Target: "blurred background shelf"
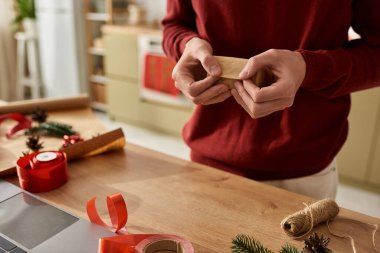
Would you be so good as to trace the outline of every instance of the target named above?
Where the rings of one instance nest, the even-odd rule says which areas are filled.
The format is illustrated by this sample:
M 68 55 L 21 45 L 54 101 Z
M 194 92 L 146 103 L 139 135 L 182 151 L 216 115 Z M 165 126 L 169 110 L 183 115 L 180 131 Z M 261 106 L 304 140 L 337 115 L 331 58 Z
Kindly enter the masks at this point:
M 105 52 L 103 42 L 103 35 L 101 29 L 105 24 L 109 25 L 114 24 L 116 19 L 119 24 L 124 24 L 119 20 L 127 20 L 128 9 L 127 8 L 131 1 L 127 0 L 83 0 L 83 8 L 85 20 L 84 19 L 85 24 L 87 61 L 87 77 L 89 90 L 94 104 L 94 108 L 102 111 L 106 111 L 107 107 L 106 91 L 107 79 L 104 74 L 104 58 Z
M 95 55 L 97 55 L 104 56 L 105 50 L 104 52 L 104 48 L 91 47 L 89 48 L 88 49 L 88 53 Z
M 88 19 L 86 20 L 95 21 L 108 21 L 110 19 L 110 15 L 106 13 L 87 13 L 86 18 Z

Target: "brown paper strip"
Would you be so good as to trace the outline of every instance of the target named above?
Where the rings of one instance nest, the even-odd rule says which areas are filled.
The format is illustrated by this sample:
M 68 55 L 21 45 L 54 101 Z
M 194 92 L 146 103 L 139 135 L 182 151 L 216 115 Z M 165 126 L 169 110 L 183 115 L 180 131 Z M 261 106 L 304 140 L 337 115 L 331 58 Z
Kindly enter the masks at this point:
M 222 74 L 219 83 L 224 83 L 228 85 L 231 89 L 234 88 L 234 83 L 239 80 L 239 75 L 247 63 L 249 59 L 220 56 L 214 56 L 219 63 L 222 69 Z M 258 71 L 251 79 L 254 84 L 260 87 L 268 86 L 276 80 L 276 76 L 271 72 L 269 68 L 263 68 Z

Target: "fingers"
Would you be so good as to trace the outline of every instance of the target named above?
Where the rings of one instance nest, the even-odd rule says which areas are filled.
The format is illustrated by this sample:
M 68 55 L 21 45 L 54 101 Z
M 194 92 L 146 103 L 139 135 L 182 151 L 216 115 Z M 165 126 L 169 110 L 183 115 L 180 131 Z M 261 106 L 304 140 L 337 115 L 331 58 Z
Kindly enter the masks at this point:
M 193 103 L 197 104 L 201 104 L 205 105 L 212 104 L 217 102 L 221 102 L 228 98 L 230 95 L 229 89 L 226 85 L 222 84 L 217 84 L 208 89 L 192 99 Z
M 236 89 L 232 89 L 231 92 L 231 93 L 237 102 L 239 104 L 240 104 L 251 117 L 254 118 L 247 106 L 240 96 Z
M 219 76 L 223 73 L 222 72 L 220 65 L 216 59 L 208 52 L 204 50 L 200 50 L 198 53 L 198 58 L 200 61 L 203 67 L 209 75 L 214 76 Z
M 277 50 L 270 49 L 249 59 L 246 65 L 240 73 L 239 78 L 243 80 L 252 78 L 256 73 L 258 70 L 264 67 L 270 67 L 277 63 L 278 61 L 278 54 Z
M 255 117 L 259 117 L 292 106 L 297 92 L 303 81 L 305 76 L 306 64 L 303 58 L 299 53 L 288 50 L 278 50 L 272 49 L 253 57 L 248 61 L 240 75 L 243 80 L 244 81 L 235 87 L 250 111 Z M 250 79 L 256 75 L 260 69 L 269 69 L 276 77 L 269 86 L 259 88 L 254 85 Z
M 194 77 L 189 73 L 185 71 L 177 71 L 175 68 L 173 71 L 172 77 L 175 82 L 175 87 L 183 92 L 186 96 L 191 97 L 191 96 L 188 91 L 188 87 L 193 83 L 194 83 Z
M 206 105 L 221 102 L 228 98 L 230 94 L 228 86 L 224 84 L 215 84 L 219 79 L 219 77 L 212 76 L 208 76 L 202 80 L 196 81 L 194 80 L 194 76 L 190 73 L 188 71 L 176 69 L 173 73 L 173 78 L 175 81 L 175 86 L 185 94 L 193 103 Z
M 204 79 L 198 81 L 194 81 L 194 79 L 191 74 L 184 72 L 177 72 L 175 76 L 175 86 L 185 94 L 193 103 L 198 104 L 210 104 L 224 101 L 224 100 L 230 96 L 230 94 L 228 86 L 224 84 L 215 84 L 219 78 L 213 76 L 209 76 Z
M 261 103 L 263 102 L 275 100 L 283 98 L 288 98 L 292 97 L 293 94 L 290 88 L 289 88 L 280 80 L 276 82 L 269 86 L 260 88 L 253 84 L 252 81 L 248 80 L 244 80 L 243 82 L 243 86 L 244 88 L 251 97 L 254 102 Z
M 208 105 L 222 102 L 224 101 L 231 96 L 231 94 L 229 90 L 226 91 L 206 101 L 201 104 L 204 105 Z
M 175 82 L 175 86 L 196 104 L 208 104 L 215 101 L 220 101 L 231 95 L 228 91 L 228 87 L 224 85 L 214 85 L 219 79 L 222 71 L 220 66 L 216 59 L 212 55 L 212 49 L 210 45 L 207 41 L 198 38 L 194 38 L 187 42 L 185 50 L 183 54 L 173 70 L 172 77 Z
M 206 41 L 199 38 L 193 38 L 188 42 L 190 54 L 192 58 L 198 60 L 209 75 L 216 76 L 220 76 L 222 72 L 222 70 L 219 63 L 218 62 L 212 55 L 213 54 L 211 45 Z
M 278 111 L 283 110 L 291 105 L 293 101 L 292 98 L 283 98 L 271 100 L 270 101 L 258 102 L 253 99 L 251 95 L 240 82 L 236 82 L 235 85 L 236 91 L 234 88 L 231 92 L 237 102 L 242 105 L 245 110 L 249 113 L 252 118 L 258 118 L 266 116 L 274 112 Z M 254 86 L 253 84 L 249 86 Z

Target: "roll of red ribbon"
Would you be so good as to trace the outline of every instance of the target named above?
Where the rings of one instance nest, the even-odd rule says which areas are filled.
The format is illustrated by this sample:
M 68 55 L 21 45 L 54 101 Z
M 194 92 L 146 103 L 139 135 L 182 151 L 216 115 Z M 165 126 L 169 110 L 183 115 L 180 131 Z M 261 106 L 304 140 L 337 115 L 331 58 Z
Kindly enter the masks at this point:
M 20 186 L 24 189 L 30 192 L 43 192 L 50 191 L 59 187 L 66 183 L 68 179 L 67 162 L 66 153 L 59 151 L 45 151 L 41 152 L 36 152 L 25 156 L 18 159 L 17 164 L 17 172 L 19 179 Z
M 103 222 L 97 211 L 95 204 L 95 197 L 88 201 L 86 207 L 88 216 L 91 222 L 106 228 L 121 235 L 118 236 L 99 238 L 99 246 L 98 253 L 147 253 L 162 252 L 185 253 L 195 253 L 191 243 L 183 238 L 175 235 L 159 234 L 128 234 L 124 227 L 126 225 L 128 217 L 128 211 L 124 200 L 120 192 L 112 195 L 107 196 L 107 205 L 112 226 L 110 226 Z
M 164 235 L 159 234 L 157 235 L 149 236 L 143 240 L 138 243 L 135 247 L 135 253 L 147 253 L 162 252 L 185 253 L 195 253 L 192 244 L 188 241 L 178 236 L 174 235 Z

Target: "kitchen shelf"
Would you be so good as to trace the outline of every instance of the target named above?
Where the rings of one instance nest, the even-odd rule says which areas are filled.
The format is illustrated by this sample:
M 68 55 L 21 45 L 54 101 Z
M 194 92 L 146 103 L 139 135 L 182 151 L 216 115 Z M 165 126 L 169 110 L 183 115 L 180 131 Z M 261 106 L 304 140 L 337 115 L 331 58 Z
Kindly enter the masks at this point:
M 82 0 L 84 8 L 83 18 L 85 23 L 85 31 L 87 40 L 85 49 L 87 53 L 87 84 L 91 93 L 91 97 L 94 102 L 98 103 L 96 107 L 104 111 L 104 106 L 98 106 L 107 104 L 106 97 L 107 88 L 106 87 L 108 81 L 104 74 L 104 61 L 106 53 L 103 47 L 102 36 L 103 38 L 102 28 L 104 25 L 125 24 L 128 19 L 128 14 L 127 9 L 130 4 L 136 2 L 133 0 Z
M 90 77 L 90 81 L 96 83 L 100 84 L 104 84 L 104 86 L 107 82 L 107 78 L 105 76 L 99 75 L 91 75 Z
M 94 21 L 108 21 L 110 19 L 110 15 L 106 13 L 87 13 L 86 16 L 87 20 Z
M 88 53 L 95 55 L 104 56 L 105 53 L 104 48 L 91 47 L 89 48 L 88 49 Z
M 98 110 L 103 112 L 107 112 L 108 110 L 108 106 L 107 104 L 94 101 L 91 104 L 91 106 L 93 109 Z

